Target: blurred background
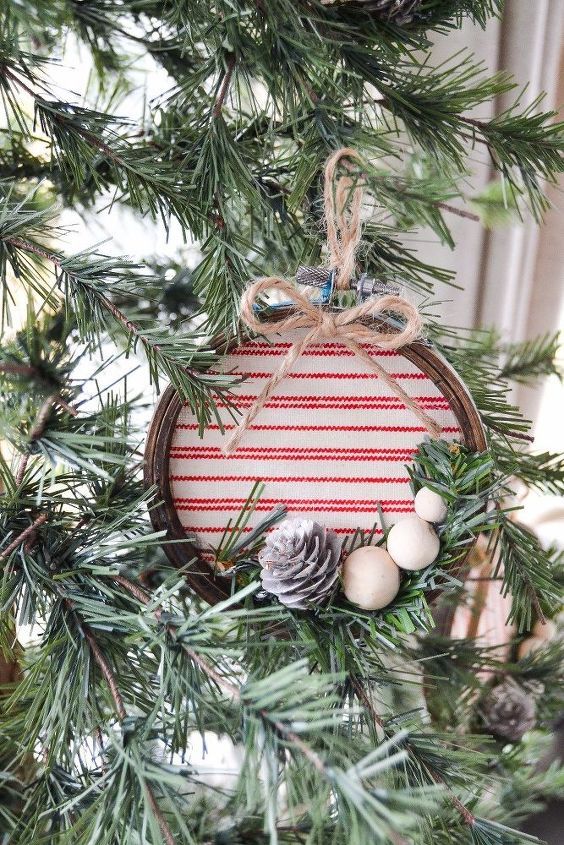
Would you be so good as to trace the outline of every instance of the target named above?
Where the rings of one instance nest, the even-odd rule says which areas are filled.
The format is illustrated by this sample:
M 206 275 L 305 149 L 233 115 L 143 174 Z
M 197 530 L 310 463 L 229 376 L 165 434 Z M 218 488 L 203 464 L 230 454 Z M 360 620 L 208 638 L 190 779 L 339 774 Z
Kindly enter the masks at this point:
M 448 322 L 459 326 L 496 327 L 507 340 L 520 341 L 564 328 L 564 201 L 560 185 L 547 188 L 552 205 L 541 228 L 530 219 L 487 230 L 464 217 L 450 221 L 456 248 L 451 251 L 429 240 L 420 247 L 426 258 L 454 269 L 462 289 L 443 307 Z M 523 87 L 523 101 L 530 104 L 542 91 L 546 92 L 543 107 L 561 111 L 564 103 L 564 2 L 560 0 L 506 0 L 503 19 L 490 21 L 485 31 L 467 24 L 462 29 L 436 42 L 436 59 L 446 58 L 458 50 L 469 49 L 485 61 L 490 71 L 508 70 Z M 533 422 L 534 449 L 564 451 L 564 386 L 556 377 L 542 379 L 535 387 L 516 385 L 513 399 Z M 530 491 L 522 502 L 523 510 L 519 518 L 538 534 L 545 545 L 555 544 L 564 549 L 564 500 L 554 496 L 541 496 Z M 526 830 L 553 845 L 564 843 L 564 803 L 555 802 L 542 814 L 528 821 Z M 478 192 L 485 189 L 493 175 L 487 156 L 478 152 L 474 184 L 469 187 Z M 551 759 L 564 756 L 564 721 L 555 727 Z M 490 114 L 482 111 L 480 116 L 487 117 L 503 111 L 509 103 L 502 96 L 492 107 Z M 494 598 L 490 598 L 491 614 L 502 611 Z
M 452 251 L 429 240 L 418 246 L 426 258 L 453 269 L 462 288 L 443 306 L 447 322 L 464 327 L 496 327 L 507 340 L 520 341 L 564 328 L 564 201 L 560 185 L 547 188 L 552 205 L 541 228 L 529 219 L 487 230 L 470 220 L 459 218 L 450 221 L 456 248 Z M 485 30 L 467 23 L 462 29 L 436 41 L 436 60 L 445 59 L 459 50 L 469 49 L 485 62 L 490 71 L 508 70 L 523 88 L 522 103 L 531 103 L 544 91 L 543 108 L 561 110 L 564 103 L 564 0 L 506 0 L 502 20 L 491 20 Z M 556 378 L 547 378 L 534 387 L 517 386 L 513 399 L 534 423 L 535 449 L 564 451 L 564 387 Z M 525 519 L 547 544 L 553 541 L 564 547 L 564 503 L 554 498 L 530 494 L 525 503 Z M 469 187 L 478 193 L 490 183 L 493 175 L 486 154 L 477 150 L 474 183 Z M 502 96 L 493 104 L 489 113 L 482 108 L 478 116 L 491 117 L 508 107 L 508 96 Z
M 541 229 L 531 221 L 487 231 L 463 218 L 452 223 L 456 248 L 452 253 L 432 245 L 424 247 L 429 254 L 456 270 L 459 284 L 464 288 L 446 309 L 447 315 L 457 325 L 496 326 L 508 339 L 519 341 L 564 326 L 564 221 L 561 191 L 551 187 L 548 192 L 553 205 Z M 564 3 L 560 0 L 506 0 L 503 19 L 490 21 L 485 31 L 470 25 L 436 43 L 437 59 L 445 58 L 458 50 L 469 49 L 485 61 L 490 71 L 508 70 L 523 87 L 523 103 L 532 102 L 542 91 L 546 92 L 543 107 L 557 109 L 564 103 L 564 64 L 563 43 Z M 519 396 L 519 403 L 533 419 L 545 400 L 544 391 L 532 393 L 523 389 Z M 564 426 L 559 425 L 551 432 L 551 415 L 542 410 L 547 418 L 537 426 L 537 437 L 550 438 L 553 446 L 558 435 L 564 438 Z M 485 157 L 476 169 L 476 189 L 483 187 L 492 179 Z M 504 110 L 508 104 L 507 97 L 501 97 L 492 107 L 491 114 L 481 113 L 484 118 Z M 560 392 L 553 397 L 560 400 L 560 412 L 564 412 L 564 398 Z

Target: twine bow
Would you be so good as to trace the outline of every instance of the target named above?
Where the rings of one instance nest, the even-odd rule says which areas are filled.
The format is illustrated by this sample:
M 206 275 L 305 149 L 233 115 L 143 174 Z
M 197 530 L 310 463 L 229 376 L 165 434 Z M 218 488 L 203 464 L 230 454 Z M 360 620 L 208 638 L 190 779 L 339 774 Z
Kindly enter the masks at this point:
M 439 438 L 442 428 L 425 412 L 360 344 L 364 342 L 386 349 L 398 349 L 416 340 L 421 333 L 422 321 L 416 308 L 404 298 L 393 295 L 386 295 L 368 300 L 352 308 L 337 312 L 322 309 L 307 298 L 289 281 L 275 276 L 254 281 L 241 298 L 241 319 L 249 329 L 264 336 L 268 336 L 303 328 L 311 330 L 292 345 L 277 371 L 273 373 L 224 446 L 224 452 L 227 456 L 236 450 L 244 434 L 265 404 L 302 354 L 307 346 L 322 339 L 334 339 L 344 344 L 370 368 L 375 371 L 387 386 L 422 423 L 432 438 Z M 341 177 L 336 184 L 334 197 L 332 188 L 337 164 L 343 158 L 359 158 L 354 150 L 343 148 L 328 159 L 325 172 L 325 212 L 327 220 L 327 236 L 332 266 L 337 272 L 337 287 L 347 289 L 354 269 L 356 249 L 360 240 L 360 209 L 363 190 L 358 185 L 353 189 L 349 217 L 346 216 L 346 205 L 353 182 L 349 176 Z M 275 288 L 295 305 L 296 310 L 278 320 L 263 321 L 254 310 L 262 293 Z M 405 325 L 400 332 L 379 331 L 362 321 L 368 318 L 373 318 L 390 311 L 404 317 Z

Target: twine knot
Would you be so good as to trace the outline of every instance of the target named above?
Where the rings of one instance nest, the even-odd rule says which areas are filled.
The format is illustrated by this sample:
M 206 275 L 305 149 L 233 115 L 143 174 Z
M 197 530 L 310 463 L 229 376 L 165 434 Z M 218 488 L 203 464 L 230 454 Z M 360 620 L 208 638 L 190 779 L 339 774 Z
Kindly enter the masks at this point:
M 418 310 L 403 297 L 390 295 L 369 299 L 358 305 L 342 311 L 333 311 L 321 308 L 306 297 L 289 281 L 275 276 L 255 281 L 244 293 L 241 302 L 241 320 L 251 331 L 267 336 L 305 328 L 310 330 L 292 345 L 278 369 L 270 378 L 250 408 L 245 414 L 224 447 L 224 453 L 228 455 L 235 451 L 249 426 L 308 345 L 323 339 L 339 340 L 381 377 L 388 387 L 421 421 L 432 438 L 439 438 L 442 428 L 430 417 L 419 406 L 387 372 L 360 344 L 364 342 L 388 349 L 398 349 L 414 341 L 420 336 L 422 321 Z M 329 158 L 325 172 L 325 209 L 331 266 L 337 271 L 337 287 L 347 289 L 354 269 L 356 249 L 360 240 L 360 210 L 362 199 L 362 188 L 357 185 L 353 188 L 350 211 L 347 217 L 347 203 L 353 181 L 350 176 L 341 177 L 337 182 L 333 196 L 333 182 L 337 165 L 342 158 L 358 158 L 358 153 L 348 148 L 342 148 Z M 262 293 L 273 288 L 280 292 L 296 307 L 290 313 L 286 312 L 278 319 L 262 320 L 256 309 Z M 373 321 L 386 313 L 400 314 L 405 320 L 402 331 L 377 330 Z
M 323 338 L 330 338 L 336 336 L 337 332 L 337 326 L 331 312 L 322 312 L 322 318 L 319 324 L 318 331 L 318 335 Z

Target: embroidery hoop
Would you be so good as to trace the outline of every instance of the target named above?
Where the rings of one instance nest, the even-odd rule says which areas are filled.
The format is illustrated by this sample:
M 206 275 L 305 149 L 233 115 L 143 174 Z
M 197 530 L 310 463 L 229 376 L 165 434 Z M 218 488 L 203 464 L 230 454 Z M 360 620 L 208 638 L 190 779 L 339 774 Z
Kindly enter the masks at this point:
M 166 531 L 163 547 L 172 565 L 178 568 L 191 564 L 185 575 L 188 584 L 195 593 L 212 605 L 224 600 L 230 596 L 230 581 L 223 575 L 217 576 L 202 555 L 196 543 L 187 536 L 174 505 L 169 475 L 170 449 L 178 418 L 184 403 L 173 386 L 169 386 L 164 391 L 155 411 L 148 433 L 145 454 L 145 482 L 148 487 L 157 486 L 157 505 L 151 507 L 150 516 L 154 531 Z M 405 357 L 429 377 L 446 399 L 460 427 L 462 444 L 474 452 L 483 452 L 487 446 L 484 430 L 476 407 L 466 387 L 456 372 L 444 358 L 432 348 L 423 343 L 417 341 L 401 348 L 398 353 Z M 213 346 L 222 354 L 226 354 L 249 338 L 245 337 L 236 339 L 219 338 Z M 455 578 L 465 562 L 463 557 L 450 572 Z M 426 598 L 431 601 L 437 596 L 431 592 Z

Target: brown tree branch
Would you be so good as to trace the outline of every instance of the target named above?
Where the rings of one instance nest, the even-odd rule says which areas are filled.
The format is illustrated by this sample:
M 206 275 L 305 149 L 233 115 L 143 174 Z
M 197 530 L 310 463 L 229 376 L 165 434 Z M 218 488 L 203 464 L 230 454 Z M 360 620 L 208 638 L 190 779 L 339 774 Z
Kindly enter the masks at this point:
M 465 124 L 472 129 L 472 135 L 462 134 L 463 139 L 472 142 L 477 142 L 485 146 L 490 150 L 490 144 L 487 138 L 476 136 L 476 130 L 483 133 L 487 127 L 487 123 L 477 119 L 458 114 L 457 117 L 460 122 Z M 390 112 L 395 116 L 395 110 L 389 98 L 382 96 L 375 101 L 378 105 Z
M 261 717 L 270 721 L 282 737 L 296 746 L 300 751 L 321 774 L 326 774 L 326 767 L 319 755 L 311 748 L 296 734 L 290 730 L 282 723 L 278 721 L 271 721 L 266 710 L 258 710 Z M 181 643 L 182 648 L 187 655 L 202 671 L 207 677 L 231 696 L 236 702 L 241 702 L 241 694 L 239 689 L 224 678 L 202 657 L 185 644 Z M 146 606 L 151 602 L 149 596 L 143 588 L 120 575 L 112 576 L 113 580 L 119 583 L 141 602 Z M 157 607 L 154 612 L 156 617 L 160 622 L 162 611 Z M 174 626 L 166 622 L 167 629 L 173 633 L 178 629 Z
M 4 64 L 0 69 L 0 73 L 7 79 L 15 83 L 19 88 L 27 93 L 31 97 L 35 100 L 38 96 L 36 92 L 26 83 L 22 80 L 14 73 Z
M 534 443 L 534 436 L 518 431 L 510 430 L 506 430 L 499 426 L 495 423 L 489 420 L 486 420 L 485 423 L 487 427 L 499 433 L 505 437 L 508 437 L 522 440 L 530 443 Z
M 106 682 L 113 701 L 116 713 L 120 722 L 127 718 L 127 713 L 117 679 L 113 670 L 99 646 L 91 629 L 81 620 L 81 626 L 84 636 L 95 662 L 99 668 Z M 172 832 L 158 804 L 150 784 L 145 783 L 149 804 L 158 824 L 164 839 L 167 845 L 176 845 Z M 41 525 L 47 521 L 47 514 L 43 513 L 27 528 L 4 550 L 0 554 L 0 561 L 5 559 Z M 63 602 L 76 614 L 76 609 L 72 600 L 65 597 Z
M 127 714 L 115 675 L 99 646 L 92 632 L 84 623 L 82 626 L 85 638 L 93 655 L 94 659 L 100 670 L 107 684 L 114 703 L 116 712 L 120 721 L 122 721 L 126 718 Z
M 97 293 L 97 298 L 102 307 L 106 310 L 125 328 L 127 332 L 141 342 L 146 350 L 159 353 L 170 361 L 174 366 L 178 366 L 177 362 L 165 354 L 159 345 L 151 342 L 142 332 L 137 325 L 132 321 L 112 302 L 105 295 Z M 36 244 L 19 237 L 4 237 L 3 241 L 17 248 L 44 259 L 50 262 L 59 269 L 63 266 L 61 257 Z M 187 367 L 182 368 L 188 373 L 197 376 L 196 371 Z M 75 274 L 64 271 L 70 276 L 77 278 Z
M 170 828 L 159 806 L 151 787 L 146 782 L 145 787 L 146 787 L 148 800 L 152 811 L 159 825 L 162 834 L 167 845 L 176 845 L 174 837 Z
M 11 362 L 0 362 L 0 373 L 11 375 L 20 375 L 29 377 L 33 377 L 37 375 L 37 370 L 33 366 Z
M 429 769 L 429 766 L 424 765 L 425 770 L 434 782 L 446 788 L 449 799 L 452 804 L 462 817 L 466 825 L 472 826 L 475 822 L 475 818 L 473 815 L 458 798 L 439 774 Z M 351 683 L 359 698 L 363 702 L 374 721 L 379 728 L 384 728 L 384 722 L 375 709 L 361 681 L 356 677 L 351 677 Z
M 53 394 L 45 399 L 39 410 L 36 420 L 29 434 L 29 445 L 41 438 L 45 431 L 46 426 L 54 404 L 61 406 L 65 411 L 73 416 L 77 416 L 77 411 L 73 408 L 58 394 Z M 28 450 L 21 456 L 16 473 L 15 480 L 18 486 L 22 483 L 27 467 L 30 455 Z
M 93 657 L 101 672 L 108 686 L 118 718 L 121 722 L 126 718 L 127 714 L 116 676 L 100 648 L 92 632 L 88 626 L 82 623 L 81 627 Z M 145 786 L 150 807 L 156 819 L 164 839 L 167 845 L 176 845 L 174 836 L 158 804 L 151 786 L 145 781 Z M 66 600 L 67 604 L 74 609 L 72 601 Z
M 474 222 L 480 222 L 480 217 L 476 214 L 444 202 L 439 201 L 433 204 L 438 208 L 459 217 L 470 220 Z
M 213 118 L 216 119 L 220 117 L 229 89 L 236 63 L 236 56 L 231 53 L 228 59 L 225 73 L 213 107 L 212 114 Z
M 0 552 L 0 561 L 5 560 L 19 545 L 27 540 L 37 529 L 39 527 L 46 522 L 48 517 L 46 513 L 42 513 L 36 518 L 34 522 L 18 535 L 5 549 Z
M 79 125 L 74 124 L 73 128 L 86 142 L 97 149 L 113 162 L 119 166 L 127 169 L 128 165 L 111 147 L 91 132 Z M 5 65 L 0 71 L 1 74 L 23 90 L 33 99 L 35 104 L 42 103 L 46 106 L 50 105 L 49 100 L 45 99 L 24 82 Z M 57 114 L 53 116 L 57 123 L 64 125 L 70 124 L 70 120 L 61 114 Z
M 160 351 L 160 347 L 155 344 L 151 344 L 149 340 L 143 336 L 138 326 L 134 323 L 113 303 L 103 295 L 99 295 L 99 300 L 105 309 L 109 311 L 116 320 L 121 323 L 126 330 L 140 340 L 145 347 L 156 351 Z M 59 269 L 63 266 L 61 257 L 36 244 L 19 237 L 13 237 L 4 237 L 4 242 L 8 243 L 14 247 L 35 255 L 48 261 Z

